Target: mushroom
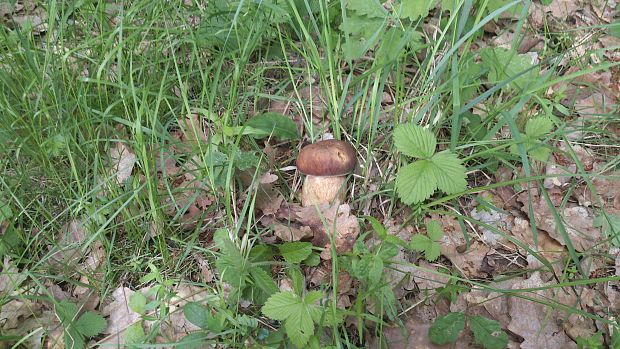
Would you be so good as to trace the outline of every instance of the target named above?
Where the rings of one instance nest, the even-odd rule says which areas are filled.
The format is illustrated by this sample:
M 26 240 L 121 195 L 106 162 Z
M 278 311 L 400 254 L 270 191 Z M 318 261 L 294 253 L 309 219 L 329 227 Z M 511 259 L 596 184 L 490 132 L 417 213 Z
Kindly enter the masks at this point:
M 302 173 L 306 175 L 302 188 L 302 205 L 304 207 L 326 203 L 340 203 L 344 201 L 345 194 L 346 190 L 344 185 L 348 174 L 352 172 L 356 164 L 356 151 L 348 142 L 337 140 L 326 140 L 308 145 L 301 150 L 296 161 L 297 169 Z

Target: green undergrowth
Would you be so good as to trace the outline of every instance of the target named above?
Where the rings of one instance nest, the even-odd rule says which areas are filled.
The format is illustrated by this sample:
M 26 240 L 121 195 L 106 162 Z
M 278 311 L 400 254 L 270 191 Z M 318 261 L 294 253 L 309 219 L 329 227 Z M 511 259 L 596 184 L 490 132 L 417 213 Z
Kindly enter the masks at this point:
M 606 276 L 589 280 L 580 263 L 590 252 L 577 252 L 566 233 L 562 234 L 570 257 L 559 266 L 522 242 L 495 227 L 467 216 L 460 203 L 476 200 L 478 192 L 506 186 L 525 191 L 538 182 L 542 197 L 548 197 L 539 168 L 559 151 L 576 163 L 571 188 L 619 166 L 617 151 L 604 146 L 618 140 L 604 127 L 618 122 L 611 113 L 580 127 L 608 164 L 597 173 L 586 170 L 572 149 L 558 150 L 557 142 L 568 140 L 572 110 L 562 104 L 563 89 L 547 94 L 550 87 L 565 86 L 576 77 L 612 69 L 615 63 L 589 61 L 598 51 L 575 55 L 575 43 L 541 49 L 537 60 L 516 51 L 524 37 L 516 34 L 510 47 L 478 47 L 485 34 L 482 27 L 506 15 L 513 16 L 517 32 L 528 29 L 525 16 L 531 3 L 505 0 L 411 1 L 341 1 L 268 0 L 231 2 L 136 1 L 123 5 L 102 1 L 37 3 L 47 14 L 44 31 L 6 19 L 0 30 L 0 218 L 0 259 L 11 262 L 1 270 L 18 275 L 4 293 L 0 287 L 0 306 L 16 299 L 38 300 L 54 307 L 68 342 L 102 341 L 100 311 L 77 312 L 86 299 L 57 300 L 46 288 L 56 284 L 67 290 L 83 286 L 105 301 L 121 285 L 132 289 L 155 288 L 147 299 L 137 295 L 129 306 L 141 319 L 124 334 L 128 344 L 147 348 L 160 334 L 158 325 L 144 330 L 143 321 L 163 323 L 170 315 L 163 304 L 174 297 L 174 286 L 186 282 L 208 291 L 208 297 L 185 304 L 184 317 L 198 328 L 179 341 L 179 347 L 198 348 L 207 343 L 238 347 L 365 347 L 371 337 L 381 343 L 384 329 L 390 322 L 402 325 L 412 301 L 397 298 L 384 276 L 385 271 L 404 269 L 403 262 L 392 260 L 400 250 L 419 255 L 421 260 L 440 261 L 441 226 L 423 218 L 432 214 L 454 217 L 458 224 L 484 227 L 529 252 L 545 271 L 556 270 L 554 284 L 545 288 L 603 283 L 614 279 Z M 330 260 L 330 283 L 310 286 L 307 271 L 321 263 L 320 249 L 307 242 L 264 242 L 272 234 L 256 210 L 261 177 L 266 171 L 278 176 L 277 189 L 288 202 L 299 202 L 297 176 L 290 170 L 300 145 L 320 139 L 326 133 L 351 142 L 359 153 L 359 170 L 351 179 L 355 194 L 348 201 L 363 227 L 352 251 Z M 455 311 L 434 323 L 429 340 L 452 341 L 466 326 L 482 348 L 505 347 L 508 336 L 495 320 Z M 562 305 L 555 300 L 533 299 L 527 291 L 503 290 L 487 280 L 470 280 L 445 261 L 438 274 L 447 279 L 436 297 L 452 300 L 473 288 L 519 297 L 613 325 L 615 321 Z M 349 307 L 338 305 L 338 270 L 346 270 L 358 286 Z M 600 210 L 597 223 L 606 229 L 606 242 L 617 244 L 618 219 Z M 118 181 L 121 170 L 110 149 L 123 149 L 135 157 L 129 174 Z M 408 242 L 387 233 L 386 219 L 419 232 Z M 103 263 L 94 270 L 75 268 L 81 257 L 101 250 Z M 167 158 L 188 184 L 181 188 L 166 171 Z M 83 236 L 68 241 L 65 233 L 72 222 L 79 222 Z M 514 179 L 489 181 L 501 167 L 518 174 Z M 197 260 L 206 260 L 215 275 L 207 282 Z M 559 64 L 564 59 L 579 70 L 566 76 Z M 293 118 L 272 107 L 276 103 L 289 106 Z M 0 340 L 14 343 L 23 337 L 0 333 Z M 269 158 L 266 145 L 280 150 L 276 159 Z M 549 199 L 557 226 L 565 225 Z M 195 215 L 196 199 L 209 197 Z M 487 201 L 490 211 L 502 211 Z M 430 19 L 435 30 L 423 26 Z M 405 267 L 425 269 L 411 262 Z M 371 236 L 377 245 L 364 244 Z

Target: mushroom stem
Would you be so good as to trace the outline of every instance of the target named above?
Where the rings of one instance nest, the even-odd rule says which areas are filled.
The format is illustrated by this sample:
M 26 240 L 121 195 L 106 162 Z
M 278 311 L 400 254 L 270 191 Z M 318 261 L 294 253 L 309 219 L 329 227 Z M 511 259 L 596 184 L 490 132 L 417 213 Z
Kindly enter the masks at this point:
M 324 203 L 337 204 L 344 202 L 346 190 L 344 186 L 346 180 L 346 176 L 335 176 L 327 177 L 307 175 L 302 188 L 302 206 L 306 207 L 314 205 L 320 205 Z

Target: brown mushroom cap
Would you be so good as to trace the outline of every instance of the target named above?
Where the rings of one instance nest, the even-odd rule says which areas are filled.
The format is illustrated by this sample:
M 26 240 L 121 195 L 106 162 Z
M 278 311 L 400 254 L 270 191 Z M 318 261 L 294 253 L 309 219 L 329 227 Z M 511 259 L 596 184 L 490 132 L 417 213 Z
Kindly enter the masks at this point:
M 308 145 L 301 150 L 296 160 L 297 169 L 304 174 L 322 177 L 343 176 L 353 171 L 356 164 L 356 151 L 348 142 L 337 140 L 326 140 Z

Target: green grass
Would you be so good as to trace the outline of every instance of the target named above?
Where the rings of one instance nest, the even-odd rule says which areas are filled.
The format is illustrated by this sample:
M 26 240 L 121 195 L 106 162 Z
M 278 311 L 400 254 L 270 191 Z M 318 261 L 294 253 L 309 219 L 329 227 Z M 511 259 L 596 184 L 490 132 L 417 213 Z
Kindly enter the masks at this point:
M 590 64 L 590 55 L 602 56 L 602 52 L 588 49 L 583 56 L 569 56 L 581 42 L 545 47 L 540 54 L 541 63 L 498 78 L 494 84 L 487 84 L 489 64 L 480 64 L 476 44 L 482 37 L 482 27 L 510 5 L 492 12 L 467 1 L 458 1 L 460 11 L 434 13 L 437 24 L 414 49 L 401 48 L 383 59 L 375 59 L 372 50 L 350 63 L 342 52 L 348 36 L 338 27 L 351 13 L 342 2 L 290 1 L 272 11 L 271 2 L 209 3 L 158 1 L 135 1 L 124 7 L 103 1 L 71 3 L 52 1 L 38 4 L 48 15 L 46 36 L 8 21 L 0 30 L 0 144 L 0 204 L 9 207 L 0 253 L 22 278 L 0 297 L 0 307 L 16 299 L 38 300 L 50 308 L 58 303 L 47 287 L 60 284 L 65 291 L 85 285 L 104 302 L 117 287 L 162 287 L 153 296 L 158 305 L 147 313 L 159 324 L 170 316 L 162 306 L 173 297 L 174 284 L 189 283 L 209 291 L 208 311 L 226 320 L 217 337 L 198 340 L 233 347 L 268 345 L 261 337 L 269 333 L 273 348 L 285 341 L 282 330 L 260 312 L 265 300 L 255 277 L 225 298 L 229 291 L 219 275 L 207 283 L 196 260 L 206 260 L 215 273 L 217 261 L 226 257 L 212 244 L 215 231 L 226 231 L 241 258 L 231 262 L 235 268 L 260 268 L 276 281 L 288 278 L 302 291 L 310 287 L 298 267 L 273 258 L 255 257 L 266 245 L 260 237 L 271 234 L 255 210 L 258 180 L 266 170 L 279 176 L 277 188 L 288 202 L 298 202 L 299 176 L 283 168 L 291 166 L 302 143 L 315 141 L 327 132 L 351 142 L 358 151 L 361 170 L 350 181 L 349 203 L 357 216 L 370 215 L 382 222 L 392 218 L 401 226 L 421 227 L 424 217 L 433 213 L 456 217 L 462 227 L 487 228 L 530 253 L 546 271 L 555 270 L 554 283 L 542 289 L 601 284 L 618 279 L 612 276 L 588 280 L 589 274 L 579 262 L 598 251 L 576 252 L 559 213 L 579 183 L 592 187 L 592 178 L 618 166 L 617 137 L 606 126 L 618 127 L 617 106 L 582 126 L 584 141 L 607 164 L 597 173 L 585 169 L 570 147 L 566 156 L 574 159 L 578 169 L 559 209 L 549 205 L 568 251 L 568 259 L 551 261 L 529 246 L 493 226 L 469 218 L 462 207 L 477 194 L 497 187 L 527 188 L 547 178 L 522 145 L 510 153 L 511 146 L 520 143 L 531 109 L 552 119 L 553 128 L 540 145 L 558 152 L 554 142 L 566 139 L 570 118 L 558 113 L 560 92 L 547 96 L 548 87 L 569 82 L 572 78 L 617 68 L 615 63 Z M 391 130 L 407 121 L 426 126 L 438 136 L 440 147 L 458 154 L 468 168 L 469 189 L 456 195 L 438 195 L 412 208 L 402 204 L 394 189 L 394 177 L 408 160 L 395 152 Z M 321 346 L 364 347 L 367 331 L 381 339 L 383 325 L 399 321 L 416 302 L 389 298 L 367 280 L 361 280 L 356 296 L 344 314 L 359 320 L 355 330 L 338 323 L 322 327 Z M 280 153 L 273 163 L 264 155 L 265 140 L 243 135 L 245 122 L 275 101 L 286 102 L 303 131 L 302 139 L 291 141 L 268 140 Z M 466 278 L 454 267 L 450 284 L 520 297 L 613 325 L 616 321 L 556 302 L 532 297 L 529 290 L 502 290 L 485 281 Z M 101 248 L 103 261 L 96 270 L 54 266 L 54 256 L 62 250 L 87 255 Z M 124 183 L 117 183 L 109 150 L 122 144 L 137 157 L 132 174 Z M 170 152 L 190 184 L 182 189 L 160 169 Z M 69 222 L 80 221 L 86 236 L 68 244 L 60 240 Z M 197 198 L 209 197 L 210 204 L 188 223 L 185 214 Z M 422 22 L 390 18 L 392 27 L 421 32 Z M 512 180 L 496 181 L 491 179 L 500 165 L 521 174 Z M 339 280 L 336 270 L 358 257 L 355 253 L 332 261 L 331 281 Z M 542 67 L 545 73 L 522 88 L 513 88 L 521 78 Z M 325 115 L 315 115 L 316 106 L 306 91 L 322 96 Z M 580 69 L 568 76 L 562 75 L 561 58 Z M 146 348 L 160 334 L 156 326 L 142 338 Z M 0 332 L 0 341 L 15 341 L 26 336 Z M 484 118 L 478 120 L 469 112 L 473 106 L 485 108 Z M 374 313 L 365 308 L 364 299 L 380 300 Z M 338 293 L 334 284 L 318 288 L 326 295 Z M 240 319 L 242 313 L 259 321 L 254 327 Z M 362 222 L 362 233 L 376 234 L 370 226 Z M 386 260 L 385 265 L 398 270 L 403 265 Z M 197 115 L 198 124 L 185 121 L 189 115 Z M 252 300 L 250 307 L 241 307 L 242 298 Z M 528 27 L 522 15 L 516 27 Z M 497 137 L 508 129 L 514 137 Z M 337 308 L 332 298 L 324 308 Z M 255 165 L 244 167 L 242 156 Z M 48 341 L 53 329 L 43 328 Z M 186 139 L 199 141 L 178 142 L 180 133 Z M 518 47 L 521 37 L 516 35 L 513 47 Z M 392 101 L 382 106 L 384 94 Z M 319 345 L 317 336 L 309 345 Z M 168 344 L 179 338 L 164 338 Z

